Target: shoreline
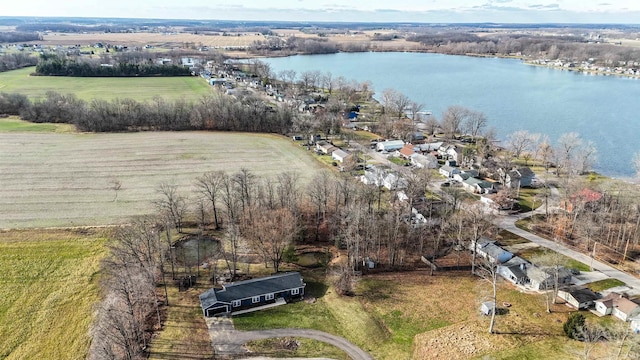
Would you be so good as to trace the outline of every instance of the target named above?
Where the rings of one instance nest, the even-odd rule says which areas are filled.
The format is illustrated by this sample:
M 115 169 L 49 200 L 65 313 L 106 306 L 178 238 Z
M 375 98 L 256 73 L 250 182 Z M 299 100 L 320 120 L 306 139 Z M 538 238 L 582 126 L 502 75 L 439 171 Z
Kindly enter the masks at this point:
M 299 52 L 284 54 L 280 53 L 262 54 L 253 54 L 246 52 L 240 57 L 226 55 L 231 59 L 238 60 L 246 60 L 266 58 L 279 58 L 302 55 L 308 56 L 319 55 L 327 55 L 343 53 L 387 53 L 391 52 L 402 53 L 414 53 L 437 54 L 452 56 L 461 56 L 483 58 L 494 58 L 520 60 L 525 65 L 547 68 L 555 70 L 576 72 L 585 75 L 608 76 L 622 77 L 632 79 L 640 79 L 640 74 L 628 74 L 611 71 L 606 71 L 586 69 L 582 67 L 567 67 L 552 65 L 534 63 L 543 59 L 529 59 L 523 56 L 494 54 L 478 54 L 474 53 L 458 54 L 452 54 L 430 50 L 410 49 L 405 50 L 378 50 L 356 51 L 338 51 L 334 53 L 315 54 L 311 54 Z

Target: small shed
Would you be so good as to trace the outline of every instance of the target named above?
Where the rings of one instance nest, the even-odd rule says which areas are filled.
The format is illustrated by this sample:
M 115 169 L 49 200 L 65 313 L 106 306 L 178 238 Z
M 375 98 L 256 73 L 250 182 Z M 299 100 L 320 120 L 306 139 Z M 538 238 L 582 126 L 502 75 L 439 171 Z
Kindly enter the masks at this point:
M 495 312 L 496 308 L 495 302 L 490 301 L 488 302 L 483 302 L 481 305 L 480 310 L 482 314 L 486 316 L 491 315 Z

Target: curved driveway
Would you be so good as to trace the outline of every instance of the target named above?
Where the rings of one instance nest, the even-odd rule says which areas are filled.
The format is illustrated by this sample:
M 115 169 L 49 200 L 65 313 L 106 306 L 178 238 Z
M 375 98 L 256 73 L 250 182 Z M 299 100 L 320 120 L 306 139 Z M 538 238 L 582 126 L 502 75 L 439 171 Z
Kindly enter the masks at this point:
M 337 347 L 344 351 L 348 356 L 355 360 L 373 360 L 372 356 L 344 338 L 327 333 L 315 330 L 303 329 L 277 329 L 250 331 L 239 331 L 234 329 L 231 318 L 206 318 L 209 331 L 216 354 L 233 355 L 244 354 L 248 351 L 242 346 L 249 341 L 273 338 L 292 337 L 298 337 L 307 338 L 323 342 Z

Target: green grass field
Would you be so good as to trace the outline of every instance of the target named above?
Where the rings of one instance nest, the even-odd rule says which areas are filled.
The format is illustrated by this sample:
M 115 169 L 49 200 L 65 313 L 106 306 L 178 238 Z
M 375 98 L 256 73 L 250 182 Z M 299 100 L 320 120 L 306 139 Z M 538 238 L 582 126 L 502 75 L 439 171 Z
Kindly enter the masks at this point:
M 0 118 L 0 133 L 19 132 L 43 132 L 66 133 L 75 132 L 75 126 L 68 124 L 39 123 L 28 122 L 12 116 L 7 118 Z
M 0 334 L 0 359 L 80 359 L 86 357 L 89 344 L 89 330 L 92 322 L 93 306 L 98 300 L 98 274 L 100 260 L 105 254 L 103 233 L 93 231 L 83 232 L 71 230 L 31 230 L 21 231 L 0 232 Z
M 298 171 L 303 187 L 323 166 L 307 152 L 284 137 L 265 134 L 210 132 L 158 132 L 109 134 L 7 133 L 0 133 L 0 228 L 14 228 L 111 224 L 126 221 L 132 216 L 152 213 L 154 209 L 152 202 L 159 197 L 156 190 L 163 181 L 177 184 L 180 193 L 193 199 L 197 197 L 194 186 L 195 178 L 208 171 L 222 170 L 233 174 L 243 167 L 250 169 L 258 178 L 274 176 L 284 171 Z M 116 192 L 113 185 L 118 180 L 122 188 Z
M 151 77 L 129 78 L 106 78 L 29 76 L 35 71 L 34 66 L 17 70 L 0 73 L 0 92 L 15 93 L 22 93 L 33 99 L 42 98 L 49 91 L 54 91 L 64 94 L 71 93 L 76 95 L 79 99 L 90 100 L 96 98 L 108 100 L 119 98 L 130 98 L 141 101 L 150 100 L 157 96 L 169 99 L 192 98 L 211 92 L 211 88 L 204 79 L 197 77 Z

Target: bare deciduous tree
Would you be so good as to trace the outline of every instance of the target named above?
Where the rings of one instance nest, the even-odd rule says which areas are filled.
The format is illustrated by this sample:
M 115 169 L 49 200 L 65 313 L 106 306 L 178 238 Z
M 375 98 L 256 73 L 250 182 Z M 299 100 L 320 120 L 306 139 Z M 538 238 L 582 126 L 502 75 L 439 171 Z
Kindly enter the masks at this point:
M 196 186 L 199 192 L 208 200 L 211 205 L 215 229 L 219 229 L 220 222 L 218 216 L 218 208 L 217 206 L 225 174 L 221 171 L 217 171 L 213 172 L 208 172 L 204 174 L 196 179 Z

